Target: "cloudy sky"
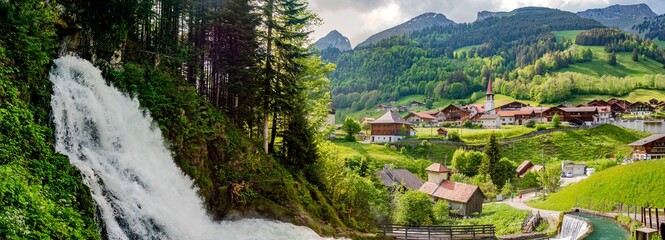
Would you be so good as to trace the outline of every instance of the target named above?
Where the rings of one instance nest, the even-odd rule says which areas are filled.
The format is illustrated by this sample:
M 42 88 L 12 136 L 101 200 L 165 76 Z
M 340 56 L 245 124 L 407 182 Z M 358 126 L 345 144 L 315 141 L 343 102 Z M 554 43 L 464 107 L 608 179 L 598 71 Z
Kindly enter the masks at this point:
M 353 47 L 373 34 L 404 22 L 425 12 L 433 12 L 442 13 L 455 22 L 470 22 L 475 20 L 477 12 L 484 10 L 493 11 L 507 11 L 526 6 L 538 6 L 554 8 L 575 12 L 593 8 L 603 8 L 615 4 L 624 4 L 647 3 L 657 15 L 665 13 L 665 0 L 309 0 L 311 9 L 318 14 L 324 23 L 314 28 L 313 40 L 319 39 L 331 31 L 336 29 L 349 38 Z

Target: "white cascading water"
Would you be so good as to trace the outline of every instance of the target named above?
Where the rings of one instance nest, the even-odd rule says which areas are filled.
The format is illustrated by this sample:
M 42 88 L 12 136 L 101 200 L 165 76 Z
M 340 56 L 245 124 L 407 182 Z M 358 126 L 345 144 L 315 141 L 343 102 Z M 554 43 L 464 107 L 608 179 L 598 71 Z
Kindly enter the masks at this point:
M 564 215 L 560 234 L 558 235 L 556 239 L 567 240 L 577 240 L 583 237 L 591 230 L 588 222 L 573 216 L 568 215 Z
M 321 239 L 315 232 L 307 228 L 279 222 L 255 219 L 236 221 L 213 222 L 206 213 L 201 200 L 198 196 L 192 182 L 174 163 L 169 150 L 165 147 L 159 128 L 153 125 L 151 117 L 139 108 L 139 102 L 105 83 L 100 71 L 89 62 L 74 56 L 66 56 L 55 60 L 55 65 L 50 74 L 50 79 L 54 84 L 52 100 L 53 119 L 55 126 L 56 150 L 68 156 L 71 163 L 81 171 L 84 181 L 91 189 L 93 198 L 98 208 L 109 239 L 193 239 L 197 240 L 228 239 Z

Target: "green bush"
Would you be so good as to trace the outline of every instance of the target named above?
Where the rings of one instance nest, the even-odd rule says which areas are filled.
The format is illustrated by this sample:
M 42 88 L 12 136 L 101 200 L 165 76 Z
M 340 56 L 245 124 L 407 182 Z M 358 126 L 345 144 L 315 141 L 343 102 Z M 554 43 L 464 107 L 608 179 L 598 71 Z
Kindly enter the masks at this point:
M 394 223 L 409 225 L 423 225 L 432 224 L 433 214 L 433 208 L 429 198 L 429 195 L 425 193 L 417 191 L 408 191 L 405 193 L 396 197 L 395 208 L 393 218 Z
M 448 140 L 453 141 L 461 141 L 461 136 L 460 138 L 459 132 L 455 131 L 449 131 L 448 136 Z
M 433 215 L 434 219 L 437 224 L 443 224 L 447 223 L 450 218 L 450 212 L 448 204 L 445 200 L 438 200 L 433 206 Z
M 526 127 L 531 128 L 535 127 L 536 123 L 535 120 L 531 119 L 530 120 L 529 119 L 525 125 Z
M 462 125 L 463 127 L 468 128 L 473 128 L 474 126 L 473 122 L 470 120 L 468 119 L 464 121 Z
M 542 125 L 537 125 L 536 128 L 537 132 L 538 131 L 546 130 L 547 129 L 546 126 Z

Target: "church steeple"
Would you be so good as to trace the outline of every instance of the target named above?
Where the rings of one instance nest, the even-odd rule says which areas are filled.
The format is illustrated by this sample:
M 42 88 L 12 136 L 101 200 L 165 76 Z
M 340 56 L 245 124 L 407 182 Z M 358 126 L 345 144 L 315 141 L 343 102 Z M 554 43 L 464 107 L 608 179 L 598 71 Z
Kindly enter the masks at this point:
M 494 103 L 494 96 L 492 82 L 491 73 L 488 77 L 488 85 L 486 94 L 485 113 L 488 114 L 495 114 Z

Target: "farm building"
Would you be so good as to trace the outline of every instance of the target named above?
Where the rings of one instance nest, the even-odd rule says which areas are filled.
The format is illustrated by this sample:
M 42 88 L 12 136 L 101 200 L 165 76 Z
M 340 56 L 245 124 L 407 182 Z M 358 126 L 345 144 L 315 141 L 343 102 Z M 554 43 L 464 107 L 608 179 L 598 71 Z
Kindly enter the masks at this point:
M 629 144 L 633 148 L 632 157 L 635 160 L 648 160 L 662 158 L 665 154 L 665 134 L 656 134 Z
M 407 115 L 406 115 L 404 119 L 412 124 L 423 124 L 430 125 L 431 123 L 436 121 L 436 118 L 430 114 L 425 112 L 417 112 L 419 113 L 413 112 L 411 112 Z
M 388 167 L 384 167 L 384 169 L 377 172 L 383 185 L 389 188 L 402 187 L 411 190 L 418 190 L 422 186 L 423 182 L 416 176 L 409 171 L 405 169 L 391 169 Z
M 531 162 L 532 161 L 526 160 L 525 161 L 520 164 L 520 165 L 516 170 L 516 175 L 521 178 L 529 172 L 538 172 L 542 171 L 543 167 L 542 165 L 536 165 Z
M 421 186 L 419 190 L 420 191 L 428 194 L 434 202 L 439 201 L 447 201 L 450 209 L 456 211 L 458 215 L 469 216 L 473 213 L 482 213 L 482 202 L 486 198 L 478 186 L 455 182 L 449 180 L 449 171 L 446 167 L 439 163 L 434 163 L 427 168 L 428 176 L 428 181 Z
M 496 129 L 500 128 L 501 124 L 501 119 L 499 115 L 495 114 L 483 114 L 479 119 L 483 128 L 490 129 Z
M 408 122 L 402 118 L 396 113 L 391 110 L 389 110 L 379 118 L 369 123 L 371 130 L 371 142 L 377 143 L 396 142 L 409 136 L 415 136 L 415 130 L 411 127 L 411 123 Z
M 561 169 L 564 174 L 567 173 L 572 173 L 572 177 L 582 176 L 586 174 L 586 165 L 584 164 L 577 164 L 570 162 L 564 162 L 566 161 L 562 162 L 562 166 Z

